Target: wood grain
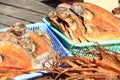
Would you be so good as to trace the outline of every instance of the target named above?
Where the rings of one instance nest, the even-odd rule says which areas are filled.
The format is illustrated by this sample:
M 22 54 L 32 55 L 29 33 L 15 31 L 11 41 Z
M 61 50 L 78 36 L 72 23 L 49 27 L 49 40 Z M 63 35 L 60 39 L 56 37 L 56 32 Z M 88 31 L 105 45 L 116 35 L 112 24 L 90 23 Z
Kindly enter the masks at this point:
M 42 2 L 37 0 L 0 0 L 0 27 L 3 26 L 1 27 L 5 27 L 10 25 L 18 21 L 20 21 L 24 23 L 25 24 L 40 22 L 41 22 L 43 17 L 46 17 L 46 14 L 55 8 L 56 7 L 53 7 L 49 5 Z M 53 5 L 56 4 L 55 2 Z
M 24 23 L 25 24 L 29 24 L 29 22 L 18 19 L 14 18 L 4 15 L 1 15 L 0 13 L 0 24 L 7 26 L 12 25 L 14 23 L 19 21 Z
M 6 15 L 17 18 L 18 19 L 19 19 L 33 23 L 36 22 L 40 22 L 42 18 L 46 16 L 45 14 L 42 14 L 30 11 L 22 9 L 21 9 L 14 7 L 1 4 L 0 5 L 0 13 L 4 14 L 5 15 Z M 3 10 L 3 8 L 4 8 L 4 9 Z

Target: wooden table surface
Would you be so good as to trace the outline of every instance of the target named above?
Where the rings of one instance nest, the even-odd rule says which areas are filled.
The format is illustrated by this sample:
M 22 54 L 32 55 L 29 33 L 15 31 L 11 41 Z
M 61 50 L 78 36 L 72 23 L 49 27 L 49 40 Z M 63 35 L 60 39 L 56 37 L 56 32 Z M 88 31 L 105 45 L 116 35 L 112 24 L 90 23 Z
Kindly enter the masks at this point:
M 32 23 L 41 22 L 43 17 L 46 17 L 46 14 L 50 11 L 54 9 L 55 9 L 55 7 L 60 3 L 54 2 L 50 2 L 38 0 L 0 0 L 0 28 L 1 28 L 12 25 L 14 23 L 20 21 L 24 23 L 24 24 L 28 24 Z

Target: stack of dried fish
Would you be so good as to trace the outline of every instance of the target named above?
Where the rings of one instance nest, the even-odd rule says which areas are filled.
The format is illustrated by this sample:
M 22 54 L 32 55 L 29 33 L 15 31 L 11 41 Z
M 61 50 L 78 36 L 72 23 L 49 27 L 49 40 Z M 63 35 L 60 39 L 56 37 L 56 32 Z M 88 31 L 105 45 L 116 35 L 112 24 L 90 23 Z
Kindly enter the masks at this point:
M 120 80 L 120 54 L 116 52 L 109 51 L 98 46 L 98 52 L 95 52 L 93 51 L 85 54 L 91 54 L 95 56 L 95 58 L 93 58 L 86 56 L 78 56 L 80 55 L 74 56 L 76 57 L 71 56 L 64 58 L 57 58 L 56 62 L 55 63 L 51 69 L 48 69 L 48 71 L 49 73 L 43 76 L 36 79 L 34 80 L 49 80 L 47 79 L 52 80 Z M 112 52 L 112 54 L 108 53 L 111 52 Z
M 38 80 L 42 79 L 45 80 L 49 79 L 58 80 L 104 80 L 108 79 L 113 80 L 119 80 L 120 78 L 120 54 L 116 52 L 111 51 L 101 48 L 98 44 L 98 51 L 93 51 L 89 52 L 85 51 L 87 53 L 85 54 L 90 54 L 94 55 L 94 58 L 86 56 L 81 56 L 77 54 L 76 55 L 75 57 L 71 56 L 65 58 L 61 58 L 56 56 L 55 53 L 47 53 L 51 51 L 49 51 L 49 47 L 53 45 L 46 46 L 48 45 L 44 44 L 47 43 L 51 44 L 51 40 L 44 32 L 40 31 L 36 30 L 38 31 L 29 32 L 24 24 L 20 23 L 17 23 L 10 27 L 10 29 L 6 32 L 1 32 L 0 35 L 0 76 L 0 80 L 10 79 L 12 80 L 13 77 L 21 74 L 25 74 L 43 70 L 45 70 L 49 72 L 45 75 L 35 79 Z M 37 63 L 44 64 L 44 66 L 43 67 L 38 65 L 37 64 Z M 42 56 L 48 56 L 47 58 Z M 33 65 L 37 65 L 37 69 L 36 66 Z M 44 61 L 41 60 L 43 59 Z M 21 26 L 22 24 L 22 28 Z
M 25 72 L 28 71 L 39 68 L 43 68 L 43 66 L 42 64 L 48 59 L 56 54 L 52 46 L 52 42 L 51 39 L 48 34 L 40 30 L 37 30 L 30 32 L 24 24 L 20 22 L 18 22 L 9 27 L 11 28 L 6 31 L 7 32 L 0 32 L 0 80 L 6 80 L 6 78 L 11 77 L 13 77 L 19 74 L 27 73 Z M 47 64 L 48 68 L 50 65 Z M 51 61 L 54 59 L 52 57 L 52 60 Z
M 89 42 L 93 41 L 95 42 L 107 40 L 120 40 L 120 24 L 118 19 L 114 17 L 111 13 L 100 7 L 92 4 L 90 3 L 85 3 L 75 2 L 77 3 L 73 3 L 71 6 L 67 7 L 58 6 L 55 10 L 50 12 L 47 17 L 51 24 L 52 23 L 55 27 L 55 28 L 59 30 L 61 32 L 68 38 L 74 42 L 78 43 L 83 42 Z

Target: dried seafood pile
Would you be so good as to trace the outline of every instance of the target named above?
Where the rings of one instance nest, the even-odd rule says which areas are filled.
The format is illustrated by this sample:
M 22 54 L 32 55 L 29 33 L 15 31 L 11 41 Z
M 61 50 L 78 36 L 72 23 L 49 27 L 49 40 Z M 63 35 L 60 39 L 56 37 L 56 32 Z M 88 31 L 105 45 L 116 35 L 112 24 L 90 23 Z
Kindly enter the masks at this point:
M 18 22 L 9 27 L 11 28 L 6 31 L 7 32 L 0 32 L 0 80 L 6 80 L 6 78 L 11 77 L 13 77 L 19 74 L 22 74 L 28 71 L 39 68 L 43 68 L 43 66 L 42 64 L 46 61 L 51 57 L 52 57 L 56 54 L 52 46 L 52 42 L 50 37 L 44 32 L 40 30 L 35 30 L 31 32 L 30 32 L 24 24 L 20 22 Z M 51 62 L 53 60 L 52 58 Z M 49 66 L 51 65 L 46 65 Z
M 18 22 L 11 26 L 10 29 L 5 32 L 1 32 L 0 35 L 0 80 L 7 80 L 5 79 L 13 80 L 13 77 L 18 76 L 16 75 L 24 74 L 41 71 L 41 70 L 45 70 L 49 72 L 47 73 L 41 77 L 39 77 L 31 80 L 45 80 L 49 79 L 54 80 L 103 80 L 107 79 L 114 80 L 119 80 L 120 78 L 120 54 L 116 52 L 110 51 L 102 48 L 98 44 L 98 51 L 96 52 L 92 51 L 90 52 L 84 51 L 88 53 L 85 54 L 91 54 L 95 56 L 95 58 L 92 58 L 87 56 L 83 56 L 76 54 L 76 56 L 75 57 L 71 56 L 62 58 L 56 55 L 56 54 L 53 49 L 51 53 L 51 49 L 52 49 L 51 41 L 50 37 L 45 33 L 39 30 L 37 30 L 30 32 L 24 24 Z M 112 54 L 108 54 L 111 53 L 112 52 Z M 43 65 L 43 66 L 40 65 L 44 64 Z
M 64 58 L 57 58 L 55 63 L 54 64 L 52 68 L 48 69 L 48 71 L 49 73 L 41 77 L 34 79 L 35 80 L 120 80 L 120 54 L 115 52 L 112 52 L 112 54 L 107 53 L 112 51 L 109 51 L 98 46 L 98 52 L 93 52 L 95 51 L 91 52 L 90 52 L 86 54 L 91 54 L 95 56 L 95 58 L 93 58 L 86 56 L 78 56 L 80 55 L 74 56 L 76 57 L 71 56 Z
M 54 27 L 64 34 L 66 37 L 73 41 L 77 43 L 84 42 L 88 42 L 95 41 L 93 42 L 108 40 L 120 40 L 120 23 L 118 19 L 114 17 L 111 13 L 100 7 L 89 3 L 83 3 L 75 2 L 77 3 L 73 3 L 71 6 L 67 7 L 58 6 L 54 11 L 49 12 L 48 16 L 47 17 L 50 22 L 51 23 L 55 26 Z

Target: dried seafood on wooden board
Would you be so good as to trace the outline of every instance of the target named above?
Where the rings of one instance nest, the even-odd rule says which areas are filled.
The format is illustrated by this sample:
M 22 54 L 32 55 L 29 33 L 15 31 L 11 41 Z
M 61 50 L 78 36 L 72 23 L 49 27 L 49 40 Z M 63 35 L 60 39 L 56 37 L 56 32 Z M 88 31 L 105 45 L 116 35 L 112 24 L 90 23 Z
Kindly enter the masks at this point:
M 109 40 L 120 40 L 120 24 L 118 19 L 113 16 L 113 14 L 100 7 L 90 3 L 84 3 L 76 2 L 71 5 L 69 9 L 69 7 L 58 6 L 54 11 L 49 12 L 47 18 L 54 26 L 57 29 L 61 32 L 68 38 L 73 41 L 77 43 L 84 42 L 89 42 L 93 41 L 95 42 Z
M 45 65 L 49 67 L 51 66 L 47 63 L 43 65 L 49 58 L 51 58 L 51 63 L 52 65 L 52 61 L 55 59 L 50 57 L 52 57 L 56 55 L 56 53 L 52 45 L 52 43 L 51 39 L 48 34 L 40 30 L 29 31 L 27 27 L 22 23 L 21 22 L 17 22 L 11 26 L 10 27 L 6 32 L 0 32 L 0 80 L 4 80 L 10 77 L 12 78 L 18 75 L 23 74 L 30 73 L 30 71 L 34 69 L 43 68 L 44 66 Z
M 65 58 L 56 58 L 56 62 L 53 63 L 55 63 L 52 68 L 49 68 L 48 71 L 49 73 L 44 75 L 44 76 L 34 79 L 35 80 L 119 80 L 120 78 L 120 54 L 116 52 L 110 51 L 103 48 L 101 48 L 98 44 L 98 52 L 91 51 L 91 52 L 85 54 L 91 54 L 95 56 L 94 58 L 87 56 L 78 56 L 80 55 L 74 56 L 69 56 Z M 111 52 L 112 52 L 112 54 L 108 53 Z

